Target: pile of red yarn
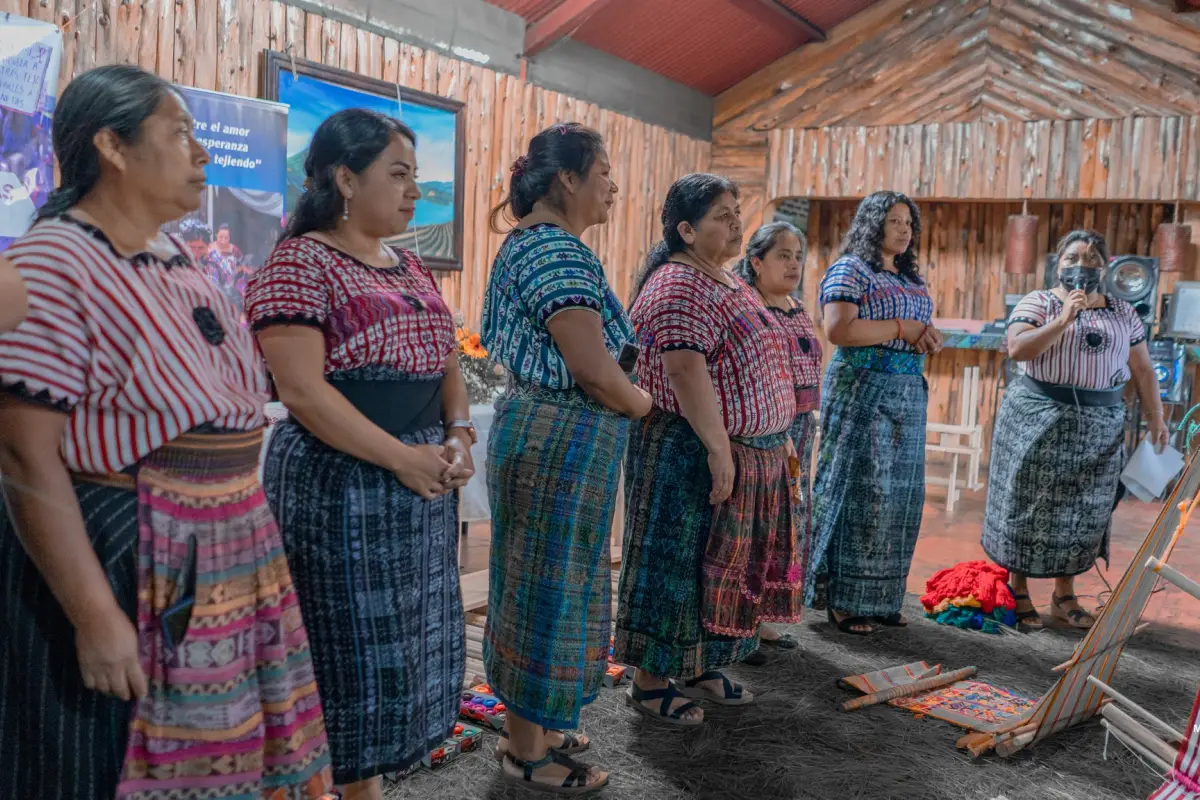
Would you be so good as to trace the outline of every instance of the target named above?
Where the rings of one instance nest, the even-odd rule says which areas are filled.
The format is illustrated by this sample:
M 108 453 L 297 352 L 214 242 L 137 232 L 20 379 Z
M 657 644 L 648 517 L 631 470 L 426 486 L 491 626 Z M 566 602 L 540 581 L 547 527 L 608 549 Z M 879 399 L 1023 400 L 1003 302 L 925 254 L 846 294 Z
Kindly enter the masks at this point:
M 1009 574 L 1006 569 L 986 561 L 970 561 L 937 572 L 926 584 L 926 593 L 920 599 L 927 616 L 943 624 L 989 632 L 999 632 L 999 625 L 1015 625 L 1015 601 L 1008 583 Z

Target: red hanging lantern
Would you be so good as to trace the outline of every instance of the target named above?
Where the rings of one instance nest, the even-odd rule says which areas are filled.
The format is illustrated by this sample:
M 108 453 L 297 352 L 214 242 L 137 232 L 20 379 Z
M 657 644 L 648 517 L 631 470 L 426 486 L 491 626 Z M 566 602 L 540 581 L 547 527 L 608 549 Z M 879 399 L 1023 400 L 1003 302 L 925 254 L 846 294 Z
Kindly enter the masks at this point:
M 1027 214 L 1027 200 L 1020 215 L 1009 215 L 1007 222 L 1005 245 L 1005 273 L 1020 275 L 1036 274 L 1038 265 L 1037 245 L 1039 221 L 1037 217 Z

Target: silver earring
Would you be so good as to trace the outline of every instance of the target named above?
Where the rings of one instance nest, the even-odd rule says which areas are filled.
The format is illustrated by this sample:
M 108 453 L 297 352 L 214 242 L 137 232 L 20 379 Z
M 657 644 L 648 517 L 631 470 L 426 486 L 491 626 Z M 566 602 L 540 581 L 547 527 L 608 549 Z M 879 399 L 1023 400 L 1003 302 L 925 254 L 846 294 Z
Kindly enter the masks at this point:
M 344 208 L 343 212 L 342 217 L 343 222 L 348 221 L 350 216 L 349 211 L 349 203 L 347 198 L 344 202 Z

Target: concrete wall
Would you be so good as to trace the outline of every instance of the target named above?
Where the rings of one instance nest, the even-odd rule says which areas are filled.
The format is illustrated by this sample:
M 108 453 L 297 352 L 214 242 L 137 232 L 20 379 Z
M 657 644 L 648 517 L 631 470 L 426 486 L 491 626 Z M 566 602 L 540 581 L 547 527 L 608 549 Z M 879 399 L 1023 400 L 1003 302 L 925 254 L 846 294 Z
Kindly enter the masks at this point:
M 479 63 L 502 72 L 519 75 L 526 23 L 521 17 L 479 0 L 285 0 L 289 5 L 346 22 L 368 30 Z M 712 134 L 713 98 L 624 61 L 571 40 L 562 40 L 529 62 L 527 76 L 532 82 L 698 139 L 709 140 Z

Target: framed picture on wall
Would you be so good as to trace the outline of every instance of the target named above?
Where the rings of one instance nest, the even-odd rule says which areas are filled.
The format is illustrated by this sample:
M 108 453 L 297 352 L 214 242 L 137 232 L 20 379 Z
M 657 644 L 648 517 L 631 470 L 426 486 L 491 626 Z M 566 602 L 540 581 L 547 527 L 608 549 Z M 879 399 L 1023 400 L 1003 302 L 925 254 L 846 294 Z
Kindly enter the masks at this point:
M 465 142 L 463 133 L 464 105 L 460 102 L 401 87 L 395 84 L 272 51 L 263 52 L 261 98 L 288 104 L 286 212 L 290 213 L 304 190 L 304 161 L 313 135 L 319 124 L 335 112 L 348 108 L 365 108 L 396 117 L 412 128 L 417 138 L 418 181 L 422 194 L 408 231 L 391 243 L 415 251 L 431 269 L 462 270 Z

